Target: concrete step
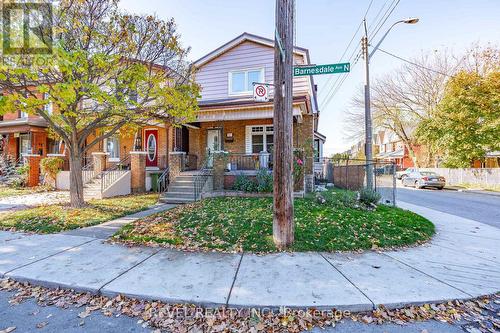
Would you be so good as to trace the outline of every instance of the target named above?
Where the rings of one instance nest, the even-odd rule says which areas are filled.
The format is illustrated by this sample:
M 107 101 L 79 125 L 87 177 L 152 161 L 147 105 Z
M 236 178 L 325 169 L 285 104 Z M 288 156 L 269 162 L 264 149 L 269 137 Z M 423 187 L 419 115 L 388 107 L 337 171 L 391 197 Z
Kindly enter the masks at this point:
M 192 192 L 177 192 L 169 191 L 164 194 L 165 197 L 174 198 L 194 198 L 194 193 Z
M 178 198 L 161 196 L 159 200 L 160 202 L 164 203 L 181 204 L 190 203 L 195 201 L 194 198 L 189 199 L 187 198 Z
M 190 193 L 194 193 L 194 189 L 193 186 L 184 186 L 174 185 L 170 185 L 168 188 L 168 192 L 175 192 Z

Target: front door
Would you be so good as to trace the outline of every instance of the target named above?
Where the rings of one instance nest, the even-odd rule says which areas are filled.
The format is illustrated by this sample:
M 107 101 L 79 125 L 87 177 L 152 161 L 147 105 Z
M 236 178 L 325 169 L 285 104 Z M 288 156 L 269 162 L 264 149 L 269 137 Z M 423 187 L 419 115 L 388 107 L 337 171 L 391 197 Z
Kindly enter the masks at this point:
M 157 167 L 158 165 L 158 130 L 156 129 L 146 129 L 145 132 L 145 148 L 147 153 L 146 158 L 146 167 Z
M 214 151 L 218 151 L 222 150 L 222 147 L 221 142 L 222 144 L 221 135 L 221 130 L 219 129 L 208 129 L 207 132 L 207 146 L 206 148 L 208 156 L 208 166 L 211 167 L 213 166 L 213 159 L 212 154 Z

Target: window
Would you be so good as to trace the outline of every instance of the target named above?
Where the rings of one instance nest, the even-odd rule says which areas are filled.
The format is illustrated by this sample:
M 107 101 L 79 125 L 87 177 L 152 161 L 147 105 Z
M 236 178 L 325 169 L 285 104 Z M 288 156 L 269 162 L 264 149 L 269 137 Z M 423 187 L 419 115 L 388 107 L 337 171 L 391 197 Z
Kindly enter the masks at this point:
M 106 140 L 106 152 L 109 153 L 109 160 L 111 161 L 115 161 L 119 160 L 120 156 L 120 152 L 119 139 L 116 137 L 111 137 Z
M 263 68 L 259 69 L 255 69 L 238 71 L 229 72 L 229 95 L 239 95 L 248 94 L 252 93 L 253 89 L 253 82 L 264 82 L 264 69 Z
M 319 139 L 315 139 L 314 142 L 314 160 L 315 162 L 319 162 L 320 160 L 320 141 Z
M 251 129 L 251 137 L 252 153 L 256 154 L 265 151 L 272 154 L 273 148 L 273 126 L 253 126 Z
M 20 157 L 22 157 L 27 154 L 32 154 L 31 139 L 29 134 L 20 134 L 19 139 L 19 151 Z
M 50 97 L 48 93 L 44 93 L 43 99 L 48 102 L 44 105 L 44 110 L 48 115 L 52 115 L 53 109 L 53 104 L 51 100 L 50 99 L 49 101 Z

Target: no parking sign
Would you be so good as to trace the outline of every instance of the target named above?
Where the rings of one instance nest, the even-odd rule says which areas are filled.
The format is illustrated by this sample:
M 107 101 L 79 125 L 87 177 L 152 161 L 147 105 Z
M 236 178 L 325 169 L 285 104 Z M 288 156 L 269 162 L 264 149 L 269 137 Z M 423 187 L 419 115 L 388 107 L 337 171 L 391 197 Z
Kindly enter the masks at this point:
M 253 90 L 253 94 L 255 101 L 260 102 L 264 102 L 268 101 L 269 89 L 269 85 L 265 84 L 258 83 L 254 83 Z

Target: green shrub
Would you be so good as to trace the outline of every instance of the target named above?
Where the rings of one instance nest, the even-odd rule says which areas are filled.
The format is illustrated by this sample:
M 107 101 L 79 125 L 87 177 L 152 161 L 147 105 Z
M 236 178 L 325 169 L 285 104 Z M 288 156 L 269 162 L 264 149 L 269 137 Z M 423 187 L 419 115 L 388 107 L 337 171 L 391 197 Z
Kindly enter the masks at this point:
M 244 174 L 240 174 L 239 176 L 238 174 L 233 185 L 233 189 L 239 191 L 252 192 L 256 192 L 257 190 L 257 184 L 251 179 L 245 175 Z
M 26 185 L 28 180 L 29 172 L 30 168 L 29 164 L 25 164 L 16 168 L 16 172 L 20 177 L 15 179 L 12 181 L 12 185 L 16 187 L 22 187 Z
M 272 192 L 273 190 L 273 175 L 271 172 L 266 169 L 260 169 L 257 174 L 256 178 L 257 184 L 257 191 L 260 192 Z
M 45 157 L 47 158 L 43 158 L 40 162 L 42 173 L 46 174 L 53 179 L 55 179 L 57 175 L 57 174 L 62 168 L 64 161 L 62 158 L 58 157 Z
M 381 197 L 380 193 L 377 192 L 373 190 L 366 188 L 364 188 L 359 191 L 359 198 L 360 202 L 361 202 L 368 206 L 373 204 L 374 205 L 375 205 L 380 201 Z

